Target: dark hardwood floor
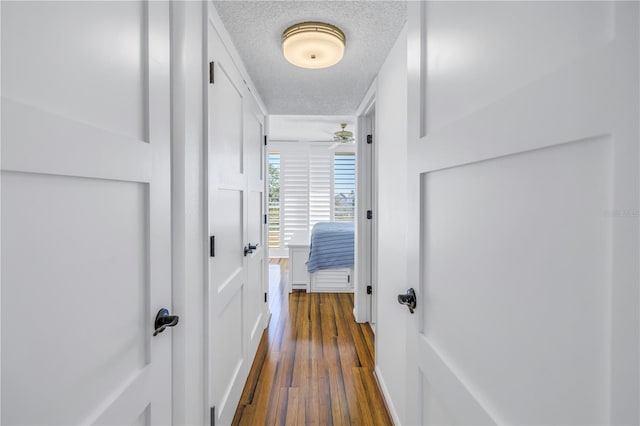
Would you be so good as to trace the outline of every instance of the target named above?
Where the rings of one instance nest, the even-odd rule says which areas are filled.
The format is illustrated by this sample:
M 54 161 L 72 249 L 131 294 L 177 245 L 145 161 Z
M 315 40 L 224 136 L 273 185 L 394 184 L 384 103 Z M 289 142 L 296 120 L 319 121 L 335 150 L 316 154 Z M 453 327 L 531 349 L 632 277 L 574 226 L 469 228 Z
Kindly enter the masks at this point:
M 374 374 L 374 353 L 373 334 L 369 324 L 357 324 L 353 317 L 353 294 L 337 293 L 333 294 L 296 292 L 289 294 L 284 291 L 286 280 L 287 264 L 285 260 L 270 262 L 280 264 L 281 280 L 277 283 L 271 283 L 271 297 L 279 297 L 271 302 L 272 317 L 269 327 L 265 330 L 233 421 L 233 425 L 393 425 Z M 277 276 L 277 270 L 270 274 L 272 278 Z

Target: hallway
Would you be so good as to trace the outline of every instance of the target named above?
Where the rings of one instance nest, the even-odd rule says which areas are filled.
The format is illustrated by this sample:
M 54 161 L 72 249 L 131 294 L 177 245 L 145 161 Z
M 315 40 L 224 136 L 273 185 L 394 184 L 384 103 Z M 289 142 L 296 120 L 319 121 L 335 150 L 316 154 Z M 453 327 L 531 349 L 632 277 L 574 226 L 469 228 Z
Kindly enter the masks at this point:
M 0 323 L 0 425 L 426 425 L 640 425 L 640 1 L 288 1 L 194 0 L 48 1 L 0 0 Z M 354 217 L 354 270 L 327 273 L 331 286 L 307 278 L 304 262 L 270 264 L 270 257 L 306 255 L 314 223 Z M 313 30 L 334 43 L 340 61 L 326 68 L 303 68 L 288 59 L 294 30 Z M 295 290 L 351 290 L 355 293 L 289 293 Z M 323 59 L 311 51 L 303 55 L 316 67 Z
M 270 281 L 282 277 L 276 282 L 270 282 L 272 316 L 269 327 L 265 330 L 233 421 L 233 425 L 290 424 L 381 425 L 392 424 L 374 374 L 374 337 L 369 324 L 357 324 L 353 319 L 353 294 L 345 293 L 336 294 L 295 292 L 289 295 L 285 292 L 287 271 L 287 259 L 272 259 L 270 267 Z M 273 263 L 280 262 L 279 274 Z

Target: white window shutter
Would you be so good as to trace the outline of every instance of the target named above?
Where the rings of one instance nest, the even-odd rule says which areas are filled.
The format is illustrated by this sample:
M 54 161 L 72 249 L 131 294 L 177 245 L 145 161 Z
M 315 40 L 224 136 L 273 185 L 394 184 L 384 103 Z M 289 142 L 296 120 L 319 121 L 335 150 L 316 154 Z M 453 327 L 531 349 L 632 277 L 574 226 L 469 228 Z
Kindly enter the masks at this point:
M 294 234 L 299 234 L 309 239 L 308 222 L 308 218 L 309 202 L 308 198 L 309 188 L 308 165 L 309 161 L 308 146 L 290 146 L 286 149 L 280 150 L 280 180 L 281 202 L 281 225 L 283 245 L 287 244 L 291 239 Z
M 317 222 L 338 220 L 347 221 L 353 220 L 353 206 L 347 201 L 353 198 L 355 187 L 355 163 L 353 154 L 345 153 L 336 154 L 328 148 L 332 143 L 324 142 L 273 142 L 270 146 L 271 151 L 279 153 L 280 163 L 280 236 L 279 241 L 274 237 L 272 248 L 278 250 L 286 250 L 286 245 L 295 234 L 299 238 L 308 240 L 313 227 Z M 340 202 L 336 204 L 336 196 L 340 197 Z
M 323 221 L 329 221 L 333 220 L 333 199 L 332 195 L 333 181 L 333 152 L 329 151 L 326 143 L 310 143 L 309 162 L 309 230 L 311 230 L 316 223 Z

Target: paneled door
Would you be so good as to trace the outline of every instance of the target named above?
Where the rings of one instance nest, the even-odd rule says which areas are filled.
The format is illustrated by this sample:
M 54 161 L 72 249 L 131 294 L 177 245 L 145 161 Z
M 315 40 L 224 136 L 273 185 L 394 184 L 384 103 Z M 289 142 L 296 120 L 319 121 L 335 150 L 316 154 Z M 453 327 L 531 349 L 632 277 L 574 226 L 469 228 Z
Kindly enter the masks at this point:
M 265 152 L 266 152 L 263 117 L 253 101 L 246 104 L 245 117 L 245 129 L 247 165 L 247 204 L 249 213 L 247 217 L 247 229 L 248 243 L 252 252 L 247 255 L 248 273 L 246 299 L 246 320 L 245 333 L 247 337 L 248 354 L 252 356 L 256 351 L 269 315 L 267 300 L 268 285 L 266 285 L 266 279 L 268 255 L 266 246 L 265 221 L 265 164 Z
M 430 2 L 409 4 L 409 195 L 409 286 L 415 289 L 417 304 L 408 337 L 407 424 L 533 424 L 538 425 L 639 424 L 639 361 L 639 200 L 639 4 L 635 2 Z
M 225 425 L 231 423 L 254 355 L 268 316 L 264 299 L 265 252 L 263 220 L 264 174 L 263 116 L 226 48 L 211 15 L 208 25 L 208 53 L 212 69 L 213 82 L 208 85 L 208 219 L 213 252 L 209 262 L 208 308 L 209 312 L 208 332 L 209 400 L 215 423 Z
M 1 187 L 2 204 L 1 343 L 1 423 L 9 425 L 133 424 L 146 425 L 171 424 L 171 328 L 153 337 L 155 316 L 161 308 L 171 309 L 170 184 L 170 109 L 169 2 L 22 2 L 2 1 L 1 6 L 2 53 L 2 164 Z

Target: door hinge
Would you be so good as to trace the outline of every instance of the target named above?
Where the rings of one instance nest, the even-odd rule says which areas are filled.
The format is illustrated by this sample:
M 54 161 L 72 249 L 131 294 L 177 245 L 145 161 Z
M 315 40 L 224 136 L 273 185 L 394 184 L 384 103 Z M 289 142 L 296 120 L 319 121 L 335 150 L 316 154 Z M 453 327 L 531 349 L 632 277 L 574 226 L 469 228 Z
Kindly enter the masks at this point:
M 267 224 L 267 216 L 265 213 L 264 218 L 264 224 Z
M 366 215 L 367 219 L 371 220 L 373 218 L 373 214 L 372 210 L 367 210 L 367 211 Z
M 267 143 L 267 135 L 264 135 L 264 144 L 266 147 Z
M 215 406 L 212 406 L 210 410 L 210 424 L 211 426 L 215 426 Z
M 369 134 L 367 136 L 367 144 L 372 144 L 373 138 L 372 140 L 372 136 L 373 135 Z
M 214 61 L 210 61 L 212 62 L 209 62 L 209 82 L 210 84 L 214 84 Z
M 372 295 L 372 286 L 370 285 L 369 284 L 366 288 L 366 293 L 370 295 L 371 293 Z
M 351 282 L 350 279 L 351 278 L 350 275 L 347 275 L 347 282 L 350 283 Z
M 210 238 L 210 257 L 215 257 L 215 236 L 211 235 Z
M 268 295 L 266 291 L 264 294 L 264 302 L 267 303 L 268 299 Z

